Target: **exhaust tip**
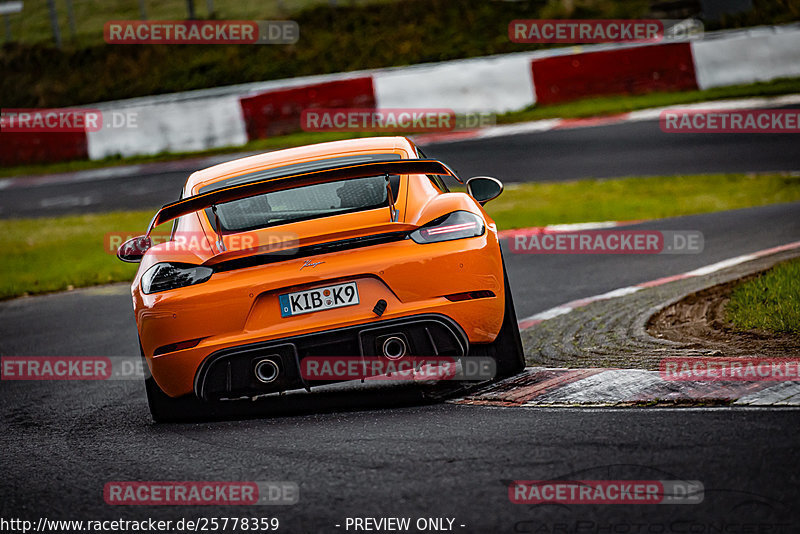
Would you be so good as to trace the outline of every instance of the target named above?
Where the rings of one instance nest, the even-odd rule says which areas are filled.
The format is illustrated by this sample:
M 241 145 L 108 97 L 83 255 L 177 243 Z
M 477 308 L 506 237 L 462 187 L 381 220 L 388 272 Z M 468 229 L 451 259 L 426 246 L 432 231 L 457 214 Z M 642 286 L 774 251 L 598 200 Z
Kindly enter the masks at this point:
M 405 340 L 400 337 L 394 336 L 390 336 L 385 339 L 382 346 L 383 355 L 390 360 L 397 360 L 403 357 L 407 351 L 407 346 Z
M 279 368 L 277 363 L 271 359 L 264 359 L 257 362 L 254 369 L 255 375 L 258 380 L 263 383 L 270 383 L 277 379 L 279 375 Z

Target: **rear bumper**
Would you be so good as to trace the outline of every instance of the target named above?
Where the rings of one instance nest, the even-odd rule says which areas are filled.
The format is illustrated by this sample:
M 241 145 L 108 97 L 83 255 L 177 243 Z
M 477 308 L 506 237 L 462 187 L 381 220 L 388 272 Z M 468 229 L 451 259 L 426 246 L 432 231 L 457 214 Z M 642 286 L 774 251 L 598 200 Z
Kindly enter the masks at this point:
M 419 316 L 380 321 L 283 339 L 228 348 L 213 353 L 202 362 L 194 378 L 194 393 L 203 400 L 231 399 L 302 388 L 309 389 L 313 386 L 329 383 L 310 380 L 303 376 L 301 365 L 304 359 L 359 355 L 363 356 L 380 356 L 383 341 L 392 337 L 401 337 L 407 345 L 409 354 L 431 356 L 465 356 L 469 349 L 469 341 L 463 330 L 453 320 L 441 315 L 428 314 Z M 266 361 L 275 366 L 275 376 L 268 380 L 258 377 L 255 369 Z
M 175 397 L 193 392 L 201 366 L 210 356 L 263 343 L 279 343 L 291 338 L 328 333 L 352 327 L 364 328 L 392 320 L 407 320 L 424 315 L 435 315 L 453 322 L 466 339 L 465 344 L 492 342 L 500 330 L 505 302 L 502 262 L 495 232 L 488 231 L 480 237 L 421 246 L 409 240 L 350 251 L 314 256 L 314 261 L 323 263 L 313 268 L 302 268 L 304 259 L 288 259 L 284 262 L 215 274 L 209 282 L 146 296 L 134 285 L 133 299 L 139 333 L 145 355 L 155 381 L 166 394 Z M 279 295 L 286 293 L 354 280 L 358 285 L 360 304 L 285 318 L 280 315 Z M 496 296 L 453 302 L 444 296 L 471 291 L 490 291 Z M 163 347 L 199 339 L 195 347 L 165 351 Z M 373 310 L 379 299 L 387 302 L 386 312 L 379 318 Z M 351 355 L 359 355 L 357 345 Z

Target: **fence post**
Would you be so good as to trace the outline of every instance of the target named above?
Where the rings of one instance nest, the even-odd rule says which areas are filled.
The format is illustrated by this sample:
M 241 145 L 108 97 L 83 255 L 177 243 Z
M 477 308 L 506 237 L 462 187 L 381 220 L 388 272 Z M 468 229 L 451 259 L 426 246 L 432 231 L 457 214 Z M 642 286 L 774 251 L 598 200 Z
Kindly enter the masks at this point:
M 186 0 L 187 7 L 187 11 L 188 19 L 192 20 L 196 19 L 194 5 L 194 0 Z
M 58 21 L 58 16 L 56 10 L 55 4 L 55 0 L 47 0 L 49 11 L 49 16 L 54 40 L 58 49 L 62 48 L 62 41 Z
M 12 42 L 11 26 L 10 21 L 10 17 L 9 13 L 4 15 L 5 33 L 5 42 Z
M 76 39 L 76 25 L 72 0 L 65 0 L 67 8 L 68 22 L 70 30 L 70 34 L 73 41 L 77 40 Z

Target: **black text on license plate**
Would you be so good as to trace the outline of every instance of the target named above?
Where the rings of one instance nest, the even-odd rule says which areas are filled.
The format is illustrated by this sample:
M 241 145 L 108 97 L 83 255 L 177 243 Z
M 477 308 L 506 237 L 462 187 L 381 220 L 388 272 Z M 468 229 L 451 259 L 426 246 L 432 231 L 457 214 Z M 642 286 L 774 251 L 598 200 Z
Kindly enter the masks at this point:
M 356 282 L 347 283 L 328 286 L 281 295 L 279 299 L 282 317 L 287 317 L 316 311 L 336 308 L 358 304 L 359 299 Z

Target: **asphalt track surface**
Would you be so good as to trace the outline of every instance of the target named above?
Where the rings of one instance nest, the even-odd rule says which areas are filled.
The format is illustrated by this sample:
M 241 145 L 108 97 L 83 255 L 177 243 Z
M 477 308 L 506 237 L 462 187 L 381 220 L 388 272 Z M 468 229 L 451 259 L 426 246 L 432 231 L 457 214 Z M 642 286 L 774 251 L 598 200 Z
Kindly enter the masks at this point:
M 231 421 L 159 426 L 150 422 L 142 385 L 137 381 L 77 382 L 0 382 L 3 480 L 0 484 L 1 518 L 125 519 L 223 517 L 279 517 L 282 532 L 355 532 L 344 528 L 347 517 L 451 517 L 455 532 L 727 533 L 800 531 L 800 471 L 797 467 L 800 411 L 789 409 L 505 409 L 423 402 L 417 387 L 335 389 L 299 399 L 293 408 L 278 399 L 264 404 L 261 415 Z M 703 254 L 642 256 L 505 255 L 520 318 L 563 303 L 800 239 L 800 203 L 648 222 L 642 228 L 703 231 L 706 245 Z M 52 355 L 133 356 L 137 349 L 128 288 L 118 285 L 0 303 L 0 355 Z M 269 480 L 298 482 L 301 501 L 292 507 L 241 507 L 107 506 L 102 497 L 105 482 L 131 480 Z M 511 480 L 700 480 L 705 487 L 704 501 L 693 505 L 520 505 L 509 502 L 507 487 Z M 495 167 L 541 168 L 532 148 L 509 162 L 492 155 L 494 149 L 476 142 L 459 144 L 466 155 L 471 149 L 497 158 Z M 711 140 L 697 153 L 683 156 L 687 161 L 706 153 L 718 159 L 722 170 L 727 170 L 725 153 L 739 149 Z M 797 169 L 797 156 L 785 155 L 770 168 L 768 159 L 741 170 Z M 603 128 L 570 131 L 576 136 L 603 137 Z M 669 174 L 668 167 L 639 163 L 653 174 Z M 445 158 L 454 145 L 442 145 L 428 155 Z M 505 143 L 513 147 L 523 141 L 516 138 Z M 536 145 L 544 133 L 529 139 Z M 574 160 L 587 152 L 576 149 Z M 758 145 L 767 138 L 749 138 Z M 634 168 L 621 174 L 642 174 Z
M 661 131 L 657 120 L 560 130 L 425 146 L 426 156 L 440 159 L 451 165 L 462 177 L 481 175 L 495 176 L 505 182 L 548 181 L 629 176 L 651 176 L 687 173 L 800 171 L 800 152 L 795 134 L 668 134 Z M 141 174 L 96 180 L 64 182 L 30 187 L 13 187 L 0 190 L 0 217 L 29 217 L 114 210 L 151 209 L 176 200 L 188 174 L 206 165 L 172 163 L 144 165 Z

